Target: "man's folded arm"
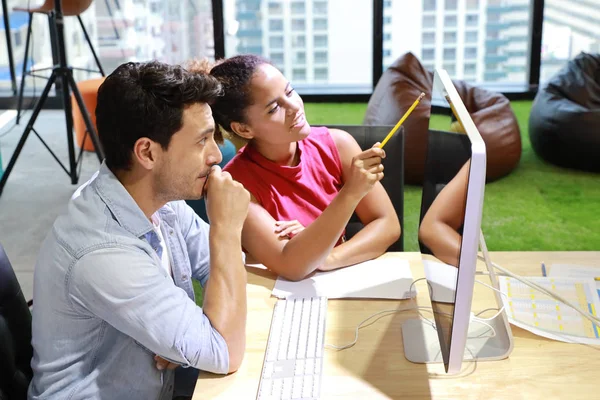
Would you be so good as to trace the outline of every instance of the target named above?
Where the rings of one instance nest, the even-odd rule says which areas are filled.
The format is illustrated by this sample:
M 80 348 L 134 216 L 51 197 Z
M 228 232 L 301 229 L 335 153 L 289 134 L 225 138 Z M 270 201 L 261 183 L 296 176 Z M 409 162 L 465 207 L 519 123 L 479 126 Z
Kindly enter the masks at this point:
M 175 286 L 171 278 L 163 275 L 150 256 L 140 249 L 122 246 L 96 250 L 82 257 L 72 267 L 68 283 L 68 294 L 73 306 L 80 311 L 104 320 L 116 329 L 131 337 L 151 352 L 173 362 L 215 373 L 227 373 L 229 369 L 229 356 L 226 342 L 203 312 L 187 295 L 184 290 Z

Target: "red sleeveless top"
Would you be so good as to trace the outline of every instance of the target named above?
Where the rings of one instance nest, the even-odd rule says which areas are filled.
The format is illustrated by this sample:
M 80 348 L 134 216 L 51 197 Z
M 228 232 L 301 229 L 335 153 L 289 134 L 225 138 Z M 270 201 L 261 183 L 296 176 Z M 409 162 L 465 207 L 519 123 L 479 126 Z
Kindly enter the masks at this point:
M 240 149 L 238 153 L 224 168 L 252 194 L 263 208 L 276 220 L 288 221 L 297 220 L 305 227 L 311 224 L 325 209 L 343 186 L 342 177 L 342 167 L 338 151 L 327 127 L 312 127 L 310 135 L 304 139 L 298 142 L 299 162 L 297 166 L 281 166 L 263 156 L 252 146 L 248 145 Z

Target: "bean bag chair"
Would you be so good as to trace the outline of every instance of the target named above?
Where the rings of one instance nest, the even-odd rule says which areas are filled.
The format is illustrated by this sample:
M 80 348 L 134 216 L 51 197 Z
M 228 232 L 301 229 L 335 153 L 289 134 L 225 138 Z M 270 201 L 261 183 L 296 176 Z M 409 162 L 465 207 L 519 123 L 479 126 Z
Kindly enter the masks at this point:
M 422 91 L 427 95 L 404 123 L 405 131 L 405 184 L 421 184 L 423 179 L 428 137 L 427 132 L 430 114 L 430 102 L 433 83 L 433 72 L 426 70 L 412 53 L 407 53 L 395 61 L 384 73 L 378 83 L 369 101 L 364 123 L 366 125 L 395 125 Z M 473 86 L 461 81 L 454 81 L 457 90 L 486 144 L 487 152 L 487 180 L 492 181 L 507 175 L 517 166 L 521 155 L 521 139 L 519 127 L 509 101 L 505 96 Z
M 600 172 L 600 54 L 589 54 L 581 53 L 554 76 L 538 91 L 532 107 L 529 123 L 529 130 L 532 147 L 539 156 L 546 161 L 559 166 L 593 172 Z

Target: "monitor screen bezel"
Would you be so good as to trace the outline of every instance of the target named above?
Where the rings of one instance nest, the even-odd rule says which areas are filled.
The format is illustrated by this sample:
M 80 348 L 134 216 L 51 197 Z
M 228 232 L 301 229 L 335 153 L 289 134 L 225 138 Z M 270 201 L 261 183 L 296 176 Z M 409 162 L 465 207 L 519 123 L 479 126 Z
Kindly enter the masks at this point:
M 462 238 L 459 260 L 456 293 L 448 358 L 448 364 L 444 363 L 447 374 L 460 372 L 467 340 L 475 278 L 484 196 L 486 169 L 486 149 L 485 144 L 478 130 L 472 120 L 447 71 L 443 69 L 435 69 L 434 80 L 439 79 L 444 90 L 452 103 L 452 111 L 463 127 L 471 143 L 471 164 L 469 170 L 466 205 Z M 436 95 L 436 87 L 435 82 L 432 91 L 432 101 Z

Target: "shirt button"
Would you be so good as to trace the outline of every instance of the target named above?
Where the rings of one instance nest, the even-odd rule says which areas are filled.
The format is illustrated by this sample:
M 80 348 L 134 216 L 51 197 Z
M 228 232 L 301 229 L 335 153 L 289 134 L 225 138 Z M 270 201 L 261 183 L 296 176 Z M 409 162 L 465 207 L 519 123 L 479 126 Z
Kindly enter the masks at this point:
M 188 278 L 187 275 L 182 275 L 182 279 L 183 281 L 187 281 Z
M 170 235 L 173 235 L 175 233 L 173 232 L 175 231 L 171 230 L 169 231 Z

